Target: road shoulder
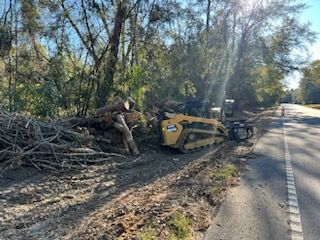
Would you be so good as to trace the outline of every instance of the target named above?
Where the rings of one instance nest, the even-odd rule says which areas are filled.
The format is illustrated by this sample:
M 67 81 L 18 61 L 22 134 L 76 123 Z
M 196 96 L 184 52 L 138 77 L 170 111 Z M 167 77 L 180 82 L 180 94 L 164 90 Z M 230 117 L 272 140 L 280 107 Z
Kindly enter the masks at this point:
M 287 222 L 286 203 L 286 191 L 283 152 L 283 140 L 281 118 L 273 117 L 272 121 L 266 130 L 266 133 L 261 137 L 256 145 L 253 153 L 255 157 L 246 162 L 245 166 L 247 170 L 241 175 L 241 184 L 238 188 L 233 188 L 214 219 L 214 222 L 208 230 L 205 236 L 207 240 L 223 239 L 227 240 L 238 239 L 289 239 Z

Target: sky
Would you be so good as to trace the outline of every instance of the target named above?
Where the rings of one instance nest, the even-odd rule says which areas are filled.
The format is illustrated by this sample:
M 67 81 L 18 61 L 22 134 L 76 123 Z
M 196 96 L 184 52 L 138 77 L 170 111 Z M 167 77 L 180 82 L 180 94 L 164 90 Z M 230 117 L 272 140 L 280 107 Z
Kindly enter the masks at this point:
M 304 23 L 309 22 L 311 25 L 311 30 L 312 30 L 318 33 L 315 43 L 309 46 L 310 56 L 311 54 L 311 60 L 315 60 L 320 59 L 320 0 L 301 0 L 301 3 L 304 3 L 308 5 L 308 8 L 304 10 L 305 11 L 301 14 L 300 21 Z M 290 88 L 297 88 L 299 85 L 299 81 L 302 76 L 300 73 L 296 72 L 289 76 L 287 80 L 288 86 Z
M 313 60 L 318 59 L 320 59 L 320 1 L 318 0 L 304 0 L 300 1 L 308 5 L 309 7 L 302 13 L 301 17 L 301 21 L 304 22 L 310 22 L 311 24 L 311 29 L 319 34 L 315 43 L 310 49 L 312 56 Z

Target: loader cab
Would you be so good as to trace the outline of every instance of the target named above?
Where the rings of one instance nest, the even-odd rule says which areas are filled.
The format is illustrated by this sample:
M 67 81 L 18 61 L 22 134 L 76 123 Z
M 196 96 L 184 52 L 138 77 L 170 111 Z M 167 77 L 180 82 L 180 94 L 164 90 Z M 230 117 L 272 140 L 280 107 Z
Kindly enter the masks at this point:
M 223 109 L 226 117 L 233 117 L 234 107 L 234 99 L 225 99 L 223 106 Z
M 212 118 L 220 120 L 222 119 L 223 112 L 221 107 L 212 107 L 210 110 L 210 116 L 211 120 Z
M 204 101 L 197 98 L 190 98 L 192 99 L 188 99 L 183 106 L 184 107 L 182 113 L 191 116 L 208 118 L 209 116 L 210 104 L 208 101 Z

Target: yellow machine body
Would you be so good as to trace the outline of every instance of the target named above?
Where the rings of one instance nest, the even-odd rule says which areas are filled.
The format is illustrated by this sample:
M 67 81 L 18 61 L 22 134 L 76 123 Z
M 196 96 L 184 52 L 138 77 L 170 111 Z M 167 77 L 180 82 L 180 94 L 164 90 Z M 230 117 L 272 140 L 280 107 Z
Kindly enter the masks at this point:
M 161 132 L 161 145 L 168 146 L 173 148 L 177 148 L 183 152 L 188 152 L 196 150 L 200 148 L 208 146 L 213 144 L 217 144 L 228 140 L 229 136 L 228 129 L 221 123 L 218 120 L 205 118 L 165 112 L 164 114 L 164 118 L 161 122 L 160 130 Z

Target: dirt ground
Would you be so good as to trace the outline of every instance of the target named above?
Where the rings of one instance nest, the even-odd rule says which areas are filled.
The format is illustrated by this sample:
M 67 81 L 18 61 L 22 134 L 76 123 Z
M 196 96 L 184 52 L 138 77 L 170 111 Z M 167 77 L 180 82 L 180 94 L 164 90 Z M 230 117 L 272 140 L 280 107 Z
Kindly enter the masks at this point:
M 189 220 L 190 234 L 190 239 L 201 239 L 204 232 L 209 226 L 212 218 L 226 195 L 230 187 L 239 184 L 238 173 L 232 173 L 232 177 L 225 177 L 220 174 L 221 170 L 233 163 L 238 169 L 244 169 L 243 159 L 252 158 L 251 152 L 259 136 L 263 135 L 264 127 L 274 110 L 245 114 L 255 120 L 256 134 L 250 141 L 240 144 L 230 143 L 190 154 L 182 154 L 176 151 L 168 149 L 159 149 L 156 143 L 148 142 L 155 147 L 149 147 L 139 158 L 115 159 L 103 165 L 90 166 L 80 171 L 74 171 L 58 174 L 47 172 L 41 172 L 33 168 L 24 168 L 9 171 L 0 180 L 0 239 L 142 239 L 140 232 L 152 231 L 152 236 L 144 239 L 169 239 L 175 230 L 171 220 L 173 212 L 179 212 Z

